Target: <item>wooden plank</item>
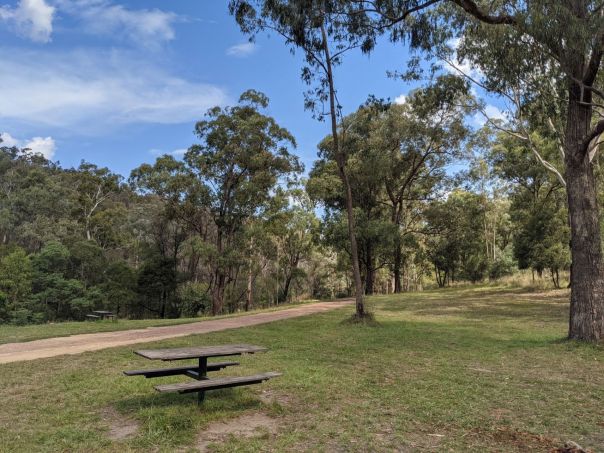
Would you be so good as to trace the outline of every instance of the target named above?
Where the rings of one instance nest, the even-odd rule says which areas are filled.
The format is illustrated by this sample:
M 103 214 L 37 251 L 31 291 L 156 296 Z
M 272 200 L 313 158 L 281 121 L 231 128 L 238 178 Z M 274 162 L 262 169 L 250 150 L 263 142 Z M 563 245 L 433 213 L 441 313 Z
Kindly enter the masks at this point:
M 171 392 L 186 393 L 203 391 L 226 388 L 260 383 L 265 381 L 282 375 L 282 373 L 274 372 L 268 372 L 250 376 L 238 377 L 228 377 L 211 379 L 199 381 L 183 383 L 159 385 L 154 387 L 158 392 Z
M 167 376 L 182 375 L 188 375 L 191 371 L 195 373 L 195 376 L 189 376 L 192 377 L 197 378 L 197 372 L 199 368 L 197 365 L 189 365 L 185 366 L 172 368 L 165 368 L 145 370 L 140 370 L 124 371 L 123 373 L 127 376 L 144 376 L 147 378 L 151 378 Z M 232 362 L 221 362 L 209 363 L 208 366 L 207 371 L 218 371 L 227 367 L 240 365 L 238 362 Z
M 239 355 L 246 353 L 266 352 L 268 349 L 264 347 L 246 344 L 236 344 L 232 345 L 209 346 L 201 347 L 193 347 L 169 349 L 149 350 L 139 350 L 134 353 L 151 360 L 161 360 L 165 361 L 174 360 L 180 360 L 205 357 L 213 357 Z

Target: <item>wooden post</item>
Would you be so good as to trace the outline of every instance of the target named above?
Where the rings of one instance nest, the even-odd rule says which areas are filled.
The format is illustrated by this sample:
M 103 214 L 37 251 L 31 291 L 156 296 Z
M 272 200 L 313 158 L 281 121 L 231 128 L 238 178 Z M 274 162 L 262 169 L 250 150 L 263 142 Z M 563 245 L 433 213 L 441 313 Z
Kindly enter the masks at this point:
M 198 376 L 197 380 L 203 380 L 208 379 L 207 376 L 207 364 L 208 360 L 207 357 L 200 357 L 199 359 L 199 363 Z M 205 398 L 205 391 L 199 391 L 198 394 L 198 403 L 200 406 L 203 402 Z

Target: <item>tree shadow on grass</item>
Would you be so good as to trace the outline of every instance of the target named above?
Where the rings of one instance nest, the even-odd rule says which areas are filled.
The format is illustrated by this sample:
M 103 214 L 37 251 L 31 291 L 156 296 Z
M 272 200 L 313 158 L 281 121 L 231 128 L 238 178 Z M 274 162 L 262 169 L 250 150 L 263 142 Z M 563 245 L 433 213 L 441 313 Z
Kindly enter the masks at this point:
M 550 331 L 541 333 L 533 331 L 519 332 L 515 329 L 490 329 L 488 324 L 481 323 L 479 328 L 475 323 L 455 321 L 446 324 L 436 321 L 407 321 L 387 319 L 381 321 L 383 335 L 380 342 L 379 348 L 408 350 L 430 355 L 433 351 L 436 355 L 445 352 L 460 354 L 482 354 L 490 350 L 497 353 L 504 350 L 525 349 L 525 350 L 547 348 L 557 344 L 571 344 L 566 338 L 566 332 L 561 329 L 558 335 L 552 335 Z M 577 347 L 584 346 L 580 343 Z
M 415 310 L 415 314 L 430 316 L 454 316 L 474 320 L 512 320 L 556 323 L 565 322 L 568 315 L 569 307 L 567 301 L 550 301 L 544 302 L 494 302 L 484 301 L 470 302 L 466 301 L 459 304 L 448 304 L 445 306 L 431 307 Z
M 226 411 L 238 411 L 260 407 L 262 404 L 261 400 L 252 394 L 246 395 L 242 394 L 240 389 L 223 389 L 210 391 L 206 392 L 205 400 L 202 405 L 197 405 L 198 398 L 197 393 L 180 394 L 176 393 L 152 393 L 156 391 L 151 388 L 148 395 L 140 395 L 123 398 L 113 404 L 122 414 L 135 413 L 143 409 L 156 408 L 173 408 L 178 407 L 184 410 L 199 409 L 215 412 Z
M 472 320 L 491 320 L 495 321 L 512 320 L 555 323 L 566 322 L 568 316 L 569 302 L 567 296 L 536 296 L 521 290 L 512 289 L 503 293 L 495 290 L 480 290 L 464 297 L 455 292 L 448 295 L 454 297 L 444 297 L 447 293 L 434 294 L 429 297 L 412 297 L 391 303 L 387 300 L 379 301 L 376 305 L 379 311 L 390 313 L 397 312 L 405 312 L 421 316 L 427 316 L 460 317 Z

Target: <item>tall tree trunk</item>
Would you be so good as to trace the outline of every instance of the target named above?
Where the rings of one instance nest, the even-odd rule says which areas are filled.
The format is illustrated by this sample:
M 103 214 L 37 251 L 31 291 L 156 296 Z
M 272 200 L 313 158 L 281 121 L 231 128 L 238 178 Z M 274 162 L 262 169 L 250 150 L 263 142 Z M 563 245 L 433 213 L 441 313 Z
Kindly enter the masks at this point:
M 338 167 L 339 175 L 343 183 L 345 192 L 347 217 L 353 275 L 355 288 L 356 314 L 359 318 L 366 315 L 363 297 L 363 288 L 360 271 L 354 214 L 352 198 L 352 192 L 350 183 L 346 169 L 346 158 L 342 150 L 337 129 L 337 123 L 338 119 L 336 110 L 335 89 L 330 51 L 324 22 L 322 22 L 321 27 L 327 74 L 329 91 L 330 111 L 332 135 L 334 145 L 335 159 Z
M 374 294 L 375 290 L 375 271 L 371 266 L 367 268 L 365 287 L 365 293 L 366 295 L 370 295 Z
M 86 215 L 85 223 L 86 237 L 88 241 L 92 241 L 92 237 L 90 229 L 90 215 Z
M 583 141 L 591 125 L 592 108 L 581 104 L 581 89 L 572 82 L 569 92 L 569 104 L 566 131 L 565 155 L 567 192 L 571 234 L 571 289 L 569 338 L 594 342 L 602 341 L 604 334 L 604 266 L 602 254 L 596 183 L 592 166 L 587 155 L 582 148 Z M 583 100 L 591 103 L 591 99 L 586 100 L 584 95 Z
M 245 311 L 249 311 L 253 305 L 253 283 L 254 277 L 253 272 L 254 268 L 253 263 L 254 263 L 253 259 L 254 255 L 253 251 L 254 247 L 254 242 L 253 237 L 250 241 L 249 253 L 248 268 L 247 279 L 246 298 Z
M 393 267 L 394 289 L 394 293 L 401 293 L 402 291 L 401 279 L 402 257 L 401 249 L 400 244 L 400 240 L 398 237 L 395 243 L 395 247 L 393 259 Z
M 253 304 L 253 274 L 251 264 L 250 266 L 247 278 L 246 300 L 245 311 L 249 311 L 252 308 Z
M 226 277 L 223 264 L 219 261 L 215 269 L 214 278 L 214 285 L 212 293 L 212 315 L 217 315 L 222 312 L 224 295 L 226 284 Z M 222 237 L 222 232 L 219 227 L 217 234 L 216 244 L 218 258 L 220 261 L 223 250 Z
M 226 286 L 226 277 L 223 271 L 217 270 L 215 274 L 214 288 L 212 294 L 212 315 L 218 315 L 222 313 L 223 307 L 224 294 Z
M 375 272 L 374 265 L 374 260 L 372 246 L 371 244 L 368 244 L 366 248 L 366 262 L 365 285 L 365 295 L 372 295 L 374 292 Z
M 281 291 L 279 299 L 279 303 L 286 303 L 288 298 L 290 287 L 291 286 L 292 274 L 288 273 L 289 274 L 285 277 L 284 284 L 282 291 Z
M 160 318 L 163 319 L 165 318 L 166 304 L 166 293 L 165 289 L 162 289 L 160 296 Z

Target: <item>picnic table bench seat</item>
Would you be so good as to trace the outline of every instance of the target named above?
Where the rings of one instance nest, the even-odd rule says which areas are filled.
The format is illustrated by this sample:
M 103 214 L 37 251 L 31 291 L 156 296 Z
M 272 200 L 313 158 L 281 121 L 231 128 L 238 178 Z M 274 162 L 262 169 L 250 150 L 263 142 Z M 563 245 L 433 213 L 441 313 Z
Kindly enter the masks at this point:
M 192 378 L 193 382 L 173 384 L 167 384 L 154 386 L 158 392 L 198 393 L 198 403 L 200 404 L 204 401 L 206 391 L 261 383 L 275 377 L 282 376 L 277 372 L 267 372 L 250 376 L 209 378 L 208 372 L 215 371 L 232 366 L 240 365 L 239 363 L 227 361 L 208 363 L 208 358 L 245 355 L 268 351 L 265 347 L 247 344 L 230 344 L 232 345 L 205 346 L 149 350 L 140 350 L 134 351 L 137 355 L 151 360 L 174 361 L 196 359 L 199 364 L 170 368 L 145 370 L 123 371 L 126 376 L 144 376 L 148 378 L 182 375 Z
M 158 385 L 153 388 L 160 392 L 170 392 L 187 393 L 219 389 L 254 384 L 258 384 L 268 380 L 282 375 L 282 373 L 274 372 L 268 372 L 250 376 L 238 377 L 229 377 L 215 378 L 197 381 L 182 383 Z
M 142 370 L 123 371 L 126 376 L 136 376 L 140 375 L 149 378 L 180 375 L 182 374 L 189 375 L 193 374 L 197 376 L 198 365 L 190 365 L 171 368 L 165 368 Z M 220 362 L 208 363 L 207 367 L 207 371 L 218 371 L 231 366 L 238 366 L 240 362 L 226 361 L 224 362 Z

